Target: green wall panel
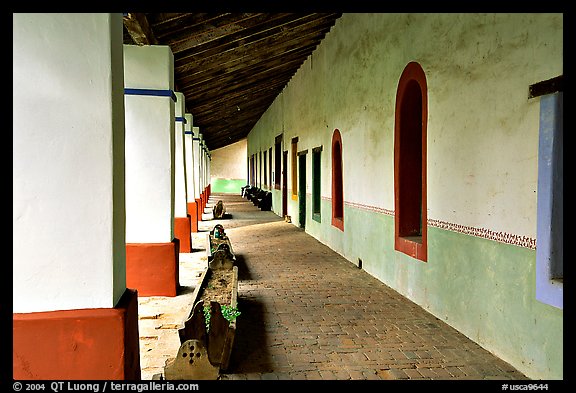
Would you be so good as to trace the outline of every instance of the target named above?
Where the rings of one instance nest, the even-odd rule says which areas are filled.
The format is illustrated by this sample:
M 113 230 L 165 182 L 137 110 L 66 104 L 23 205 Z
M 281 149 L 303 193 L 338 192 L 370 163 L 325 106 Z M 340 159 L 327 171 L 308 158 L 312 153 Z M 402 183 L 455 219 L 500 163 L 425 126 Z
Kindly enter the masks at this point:
M 428 262 L 423 262 L 394 250 L 394 217 L 388 214 L 346 206 L 344 219 L 345 227 L 344 233 L 330 225 L 331 205 L 330 201 L 322 201 L 322 223 L 307 221 L 306 231 L 342 255 L 355 265 L 362 259 L 362 268 L 372 275 L 458 330 L 494 354 L 535 378 L 546 379 L 563 379 L 563 311 L 537 301 L 535 295 L 535 250 L 428 226 Z
M 241 188 L 246 185 L 246 179 L 223 179 L 213 178 L 211 184 L 211 193 L 226 193 L 241 194 Z

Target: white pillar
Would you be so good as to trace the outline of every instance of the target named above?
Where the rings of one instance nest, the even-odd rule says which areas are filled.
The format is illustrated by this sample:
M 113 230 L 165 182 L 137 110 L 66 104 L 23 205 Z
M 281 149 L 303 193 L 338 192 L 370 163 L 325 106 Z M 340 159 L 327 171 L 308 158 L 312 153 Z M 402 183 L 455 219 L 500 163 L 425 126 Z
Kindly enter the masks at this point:
M 13 14 L 13 270 L 12 377 L 17 380 L 139 380 L 141 376 L 139 350 L 137 292 L 126 286 L 124 142 L 123 27 L 122 14 L 95 13 L 77 14 L 42 13 L 38 14 Z
M 126 125 L 126 280 L 128 287 L 137 289 L 139 296 L 176 296 L 179 285 L 179 264 L 178 260 L 181 232 L 181 221 L 176 222 L 179 228 L 175 231 L 175 163 L 176 159 L 175 126 L 175 106 L 176 96 L 173 90 L 174 80 L 173 55 L 169 46 L 146 46 L 124 45 Z
M 210 187 L 211 185 L 211 155 L 209 150 L 207 147 L 207 177 L 206 175 L 207 183 Z
M 185 113 L 184 135 L 185 147 L 186 178 L 187 180 L 186 184 L 187 188 L 187 202 L 190 203 L 195 202 L 195 198 L 194 185 L 195 181 L 194 174 L 194 158 L 193 129 L 192 131 L 193 123 L 193 115 L 189 113 Z
M 124 45 L 124 64 L 126 119 L 126 243 L 158 243 L 169 242 L 173 240 L 174 194 L 174 170 L 175 98 L 173 90 L 173 55 L 169 46 L 148 46 Z
M 186 120 L 184 116 L 185 108 L 185 98 L 183 93 L 175 92 L 176 97 L 177 99 L 175 107 L 175 204 L 174 217 L 186 217 L 187 213 L 186 178 L 186 163 L 184 137 L 185 122 Z
M 200 164 L 200 172 L 201 186 L 201 190 L 200 188 L 201 193 L 204 193 L 204 197 L 206 195 L 205 190 L 206 185 L 205 170 L 205 146 L 202 134 L 200 134 L 200 157 L 201 155 Z
M 194 176 L 195 180 L 194 187 L 194 191 L 195 199 L 200 199 L 201 189 L 201 182 L 202 182 L 200 174 L 201 162 L 200 134 L 199 127 L 194 126 L 193 129 L 194 154 Z
M 15 313 L 91 308 L 114 307 L 125 291 L 124 164 L 124 118 L 122 68 L 122 15 L 101 13 L 67 14 L 13 14 L 13 309 Z

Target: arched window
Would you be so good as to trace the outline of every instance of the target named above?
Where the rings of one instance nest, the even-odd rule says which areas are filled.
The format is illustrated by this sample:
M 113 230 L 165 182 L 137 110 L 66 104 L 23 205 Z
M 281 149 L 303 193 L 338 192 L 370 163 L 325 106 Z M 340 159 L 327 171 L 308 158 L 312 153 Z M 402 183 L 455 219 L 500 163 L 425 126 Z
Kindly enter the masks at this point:
M 427 213 L 426 178 L 427 92 L 426 78 L 423 70 L 417 62 L 411 62 L 405 68 L 399 80 L 396 98 L 394 141 L 394 181 L 395 203 L 395 249 L 423 261 L 427 261 Z
M 343 231 L 344 229 L 344 208 L 343 185 L 342 145 L 342 142 L 340 133 L 338 129 L 335 129 L 332 139 L 332 225 Z

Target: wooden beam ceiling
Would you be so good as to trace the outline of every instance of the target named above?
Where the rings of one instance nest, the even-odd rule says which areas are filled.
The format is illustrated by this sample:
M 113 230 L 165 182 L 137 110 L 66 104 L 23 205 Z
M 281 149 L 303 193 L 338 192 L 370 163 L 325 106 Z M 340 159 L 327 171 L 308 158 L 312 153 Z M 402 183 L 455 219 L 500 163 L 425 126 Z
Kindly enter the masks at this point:
M 186 112 L 193 115 L 194 125 L 199 127 L 207 146 L 212 151 L 245 138 L 253 127 L 307 58 L 317 47 L 342 14 L 336 13 L 314 14 L 290 13 L 126 13 L 124 19 L 124 43 L 134 45 L 169 45 L 174 55 L 174 70 L 175 90 L 184 94 L 186 101 Z

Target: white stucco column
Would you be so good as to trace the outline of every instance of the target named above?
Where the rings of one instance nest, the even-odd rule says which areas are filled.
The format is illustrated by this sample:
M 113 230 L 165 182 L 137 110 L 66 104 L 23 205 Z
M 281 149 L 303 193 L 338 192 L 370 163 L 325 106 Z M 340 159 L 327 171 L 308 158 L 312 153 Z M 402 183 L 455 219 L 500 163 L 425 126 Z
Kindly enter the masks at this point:
M 187 203 L 195 202 L 194 195 L 195 195 L 194 188 L 195 179 L 194 176 L 194 156 L 193 125 L 193 115 L 189 113 L 185 113 L 184 116 L 185 120 L 184 127 L 185 156 L 186 172 L 186 189 Z
M 212 192 L 211 188 L 211 155 L 209 150 L 207 146 L 206 150 L 207 154 L 206 169 L 206 180 L 208 188 L 210 193 Z
M 186 166 L 185 153 L 184 134 L 185 122 L 186 120 L 184 116 L 185 106 L 185 98 L 183 93 L 175 92 L 177 99 L 175 109 L 175 213 L 174 211 L 175 217 L 186 217 L 186 204 L 187 200 L 186 191 Z
M 13 311 L 18 313 L 89 308 L 113 307 L 125 291 L 124 208 L 124 126 L 122 48 L 122 14 L 96 14 L 13 14 Z
M 174 82 L 174 58 L 169 46 L 154 45 L 146 46 L 124 45 L 124 58 L 126 129 L 126 263 L 127 286 L 138 290 L 139 296 L 176 296 L 179 283 L 179 267 L 178 258 L 181 240 L 175 236 L 175 203 L 178 199 L 180 209 L 186 198 L 179 194 L 176 199 L 176 173 L 181 174 L 179 181 L 183 181 L 183 172 L 176 171 L 176 155 L 181 165 L 182 155 L 176 154 L 175 109 L 176 96 L 173 90 Z
M 148 46 L 124 45 L 124 60 L 126 123 L 126 243 L 148 243 L 169 242 L 173 239 L 175 152 L 174 144 L 175 124 L 175 96 L 173 90 L 173 55 L 169 46 Z
M 202 196 L 203 202 L 203 208 L 205 208 L 207 203 L 207 194 L 205 190 L 206 186 L 205 167 L 205 147 L 202 133 L 199 135 L 200 141 L 199 140 L 200 154 L 200 192 Z M 204 211 L 202 209 L 202 214 Z
M 196 181 L 195 176 L 194 136 L 193 125 L 193 115 L 189 113 L 185 113 L 184 117 L 186 118 L 184 135 L 186 160 L 187 196 L 187 211 L 190 218 L 190 222 L 191 232 L 198 232 L 198 204 L 195 195 L 195 185 Z
M 199 200 L 201 192 L 201 186 L 202 180 L 200 175 L 201 161 L 200 135 L 199 127 L 194 126 L 193 128 L 194 156 L 194 176 L 195 180 L 194 187 L 194 193 L 195 199 Z
M 124 143 L 123 25 L 122 14 L 95 13 L 77 14 L 63 13 L 13 14 L 13 271 L 12 376 L 16 380 L 139 380 L 141 376 L 139 356 L 138 311 L 138 293 L 126 286 Z
M 192 251 L 191 240 L 191 224 L 187 209 L 186 160 L 184 134 L 186 120 L 184 116 L 185 108 L 185 97 L 183 93 L 177 92 L 175 94 L 177 99 L 175 109 L 175 196 L 174 227 L 175 237 L 179 239 L 180 252 L 188 253 Z

